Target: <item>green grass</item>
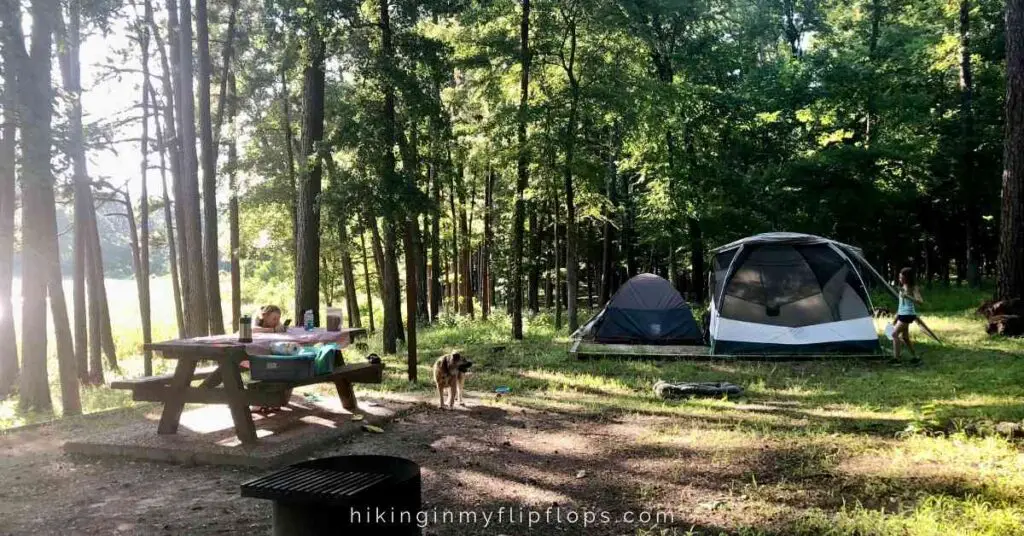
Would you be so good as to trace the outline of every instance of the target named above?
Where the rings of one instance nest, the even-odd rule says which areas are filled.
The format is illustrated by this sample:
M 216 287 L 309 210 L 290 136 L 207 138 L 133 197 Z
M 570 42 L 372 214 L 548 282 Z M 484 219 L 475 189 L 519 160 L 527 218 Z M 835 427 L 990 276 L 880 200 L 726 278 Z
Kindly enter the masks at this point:
M 944 341 L 939 345 L 913 330 L 926 364 L 917 368 L 894 367 L 880 360 L 848 359 L 797 362 L 731 361 L 577 360 L 568 358 L 568 330 L 555 331 L 551 313 L 527 316 L 524 341 L 512 342 L 509 318 L 501 312 L 484 321 L 449 314 L 419 333 L 418 381 L 407 382 L 404 350 L 385 358 L 387 366 L 384 384 L 360 387 L 380 393 L 413 393 L 433 402 L 430 366 L 439 354 L 458 349 L 476 362 L 468 387 L 484 405 L 511 405 L 605 421 L 611 420 L 656 419 L 637 442 L 653 449 L 676 449 L 704 457 L 728 482 L 730 497 L 742 497 L 743 508 L 713 512 L 732 533 L 756 535 L 867 535 L 1024 534 L 1024 457 L 1017 443 L 995 435 L 967 436 L 964 430 L 993 428 L 968 425 L 1024 420 L 1024 341 L 987 336 L 973 311 L 986 293 L 959 289 L 926 291 L 925 319 Z M 729 381 L 744 386 L 746 394 L 737 400 L 662 401 L 653 395 L 652 386 L 657 380 Z M 142 373 L 138 328 L 129 322 L 116 328 L 124 376 Z M 82 393 L 87 412 L 132 404 L 126 393 L 91 387 Z M 0 429 L 50 417 L 16 414 L 13 400 L 0 403 Z M 115 318 L 133 319 L 131 302 L 117 304 Z M 156 337 L 173 337 L 173 319 L 165 319 Z M 379 333 L 369 338 L 367 352 L 382 353 Z M 499 386 L 511 387 L 512 395 L 498 399 L 492 393 Z M 348 359 L 360 359 L 363 352 L 346 351 Z M 157 359 L 158 371 L 167 365 Z

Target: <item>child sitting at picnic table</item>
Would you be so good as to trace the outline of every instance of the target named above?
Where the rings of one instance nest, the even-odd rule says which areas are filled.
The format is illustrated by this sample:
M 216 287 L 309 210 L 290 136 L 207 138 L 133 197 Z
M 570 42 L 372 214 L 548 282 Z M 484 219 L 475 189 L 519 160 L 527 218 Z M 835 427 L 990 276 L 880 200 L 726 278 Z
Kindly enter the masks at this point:
M 253 333 L 282 333 L 287 332 L 287 326 L 281 322 L 281 316 L 282 312 L 281 308 L 275 305 L 266 305 L 261 308 L 259 313 L 254 319 Z

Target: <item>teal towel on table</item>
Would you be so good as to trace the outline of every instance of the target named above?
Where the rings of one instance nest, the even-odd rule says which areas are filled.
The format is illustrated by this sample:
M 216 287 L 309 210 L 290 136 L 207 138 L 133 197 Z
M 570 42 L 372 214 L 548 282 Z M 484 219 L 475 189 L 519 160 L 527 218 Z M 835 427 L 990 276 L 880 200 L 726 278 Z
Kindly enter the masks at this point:
M 314 346 L 304 347 L 298 355 L 305 357 L 312 357 L 314 360 L 314 373 L 317 375 L 328 374 L 332 372 L 334 368 L 336 358 L 340 353 L 338 345 L 334 343 L 324 344 L 318 347 Z

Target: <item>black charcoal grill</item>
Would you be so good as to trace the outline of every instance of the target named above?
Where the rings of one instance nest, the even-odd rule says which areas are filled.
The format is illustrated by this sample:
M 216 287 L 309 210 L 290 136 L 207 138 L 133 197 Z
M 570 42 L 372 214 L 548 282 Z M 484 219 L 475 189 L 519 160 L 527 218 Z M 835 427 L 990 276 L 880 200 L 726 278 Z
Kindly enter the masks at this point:
M 241 496 L 272 500 L 274 535 L 304 536 L 334 534 L 404 536 L 419 535 L 421 531 L 415 518 L 421 506 L 421 483 L 419 466 L 409 460 L 387 456 L 362 455 L 325 458 L 300 463 L 244 483 L 241 487 Z

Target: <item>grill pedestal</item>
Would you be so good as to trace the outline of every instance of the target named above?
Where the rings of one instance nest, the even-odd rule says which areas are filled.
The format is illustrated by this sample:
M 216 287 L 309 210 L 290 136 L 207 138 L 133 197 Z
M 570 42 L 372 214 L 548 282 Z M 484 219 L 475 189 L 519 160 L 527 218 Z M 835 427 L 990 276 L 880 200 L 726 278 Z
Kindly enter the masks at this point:
M 418 536 L 422 533 L 415 520 L 421 506 L 421 482 L 419 465 L 398 457 L 365 455 L 332 457 L 304 462 L 242 484 L 242 496 L 274 500 L 274 535 L 279 536 L 349 535 Z

